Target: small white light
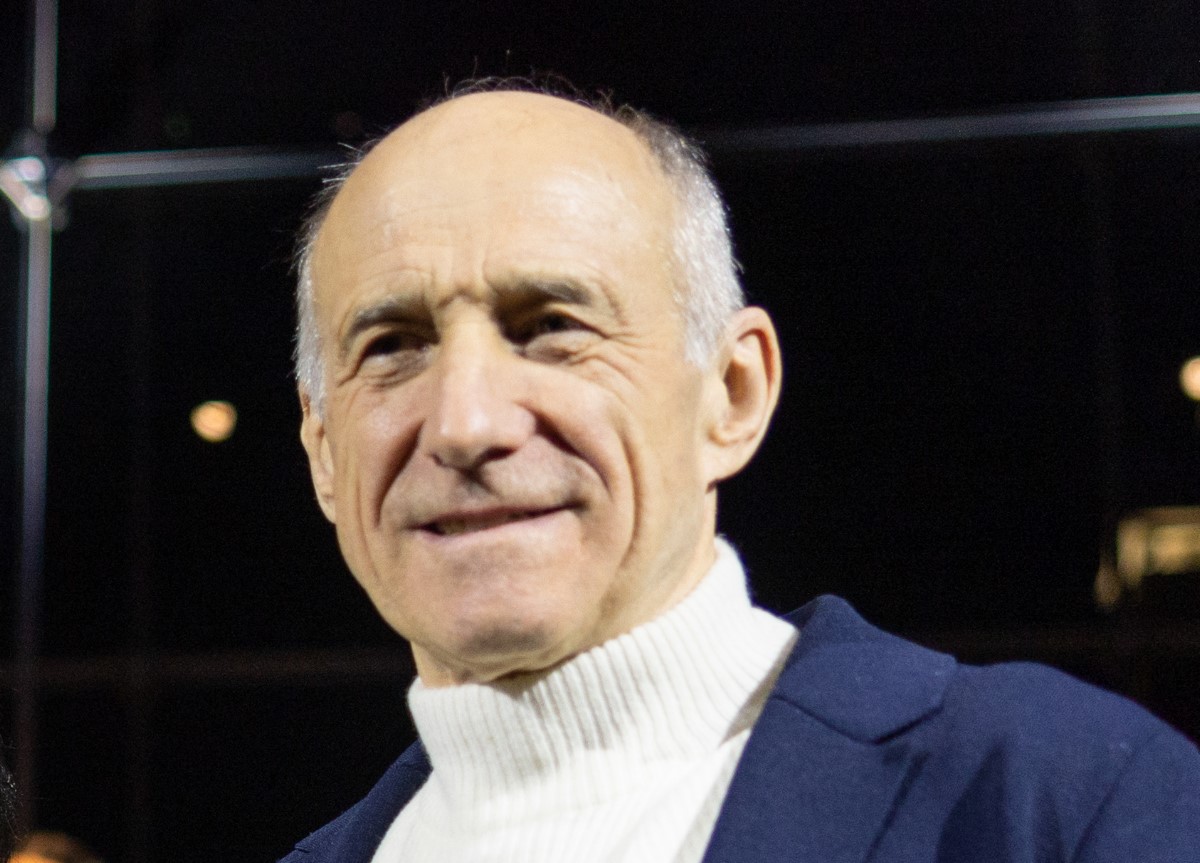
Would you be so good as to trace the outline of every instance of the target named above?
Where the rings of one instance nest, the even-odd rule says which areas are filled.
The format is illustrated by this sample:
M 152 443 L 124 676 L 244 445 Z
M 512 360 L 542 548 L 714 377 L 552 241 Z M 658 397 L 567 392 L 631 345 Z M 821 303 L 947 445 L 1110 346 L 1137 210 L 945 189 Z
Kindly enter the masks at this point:
M 213 400 L 204 402 L 193 409 L 190 416 L 193 429 L 198 436 L 211 443 L 217 443 L 227 440 L 233 433 L 237 420 L 237 412 L 233 405 L 225 401 Z
M 1185 394 L 1193 400 L 1200 401 L 1200 357 L 1193 357 L 1184 363 L 1180 372 L 1180 384 Z
M 24 180 L 30 182 L 40 182 L 46 179 L 46 167 L 44 162 L 39 158 L 31 156 L 16 159 L 11 163 L 20 177 Z

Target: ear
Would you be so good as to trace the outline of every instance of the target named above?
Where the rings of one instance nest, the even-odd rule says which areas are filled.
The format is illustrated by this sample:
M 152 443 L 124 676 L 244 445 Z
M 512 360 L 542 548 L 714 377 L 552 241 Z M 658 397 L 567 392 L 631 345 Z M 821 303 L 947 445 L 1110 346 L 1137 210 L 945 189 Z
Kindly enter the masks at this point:
M 309 459 L 310 470 L 318 502 L 326 517 L 331 522 L 336 522 L 333 461 L 323 419 L 312 404 L 307 392 L 301 389 L 299 393 L 302 415 L 300 437 Z
M 734 314 L 729 322 L 712 371 L 705 453 L 706 480 L 710 486 L 737 473 L 747 464 L 760 445 L 778 401 L 781 388 L 781 361 L 777 335 L 769 316 L 762 308 L 746 307 Z

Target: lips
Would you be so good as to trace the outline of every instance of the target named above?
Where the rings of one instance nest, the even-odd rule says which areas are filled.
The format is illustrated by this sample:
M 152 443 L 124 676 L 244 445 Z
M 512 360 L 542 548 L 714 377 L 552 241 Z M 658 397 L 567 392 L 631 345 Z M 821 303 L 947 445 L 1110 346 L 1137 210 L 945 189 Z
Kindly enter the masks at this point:
M 551 509 L 541 509 L 537 510 L 511 510 L 449 514 L 425 524 L 421 528 L 440 536 L 456 536 L 486 530 L 515 522 L 533 519 L 555 511 Z

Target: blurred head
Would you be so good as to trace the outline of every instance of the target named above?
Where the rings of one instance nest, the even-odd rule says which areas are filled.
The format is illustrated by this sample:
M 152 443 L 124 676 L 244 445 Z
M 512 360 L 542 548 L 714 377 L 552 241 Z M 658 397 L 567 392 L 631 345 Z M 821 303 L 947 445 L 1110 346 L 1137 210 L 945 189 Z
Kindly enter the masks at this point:
M 320 505 L 333 523 L 347 563 L 387 621 L 411 642 L 421 678 L 429 685 L 488 680 L 547 668 L 650 619 L 683 598 L 713 561 L 717 483 L 744 466 L 760 442 L 779 391 L 778 347 L 766 313 L 697 288 L 696 261 L 680 238 L 695 219 L 659 154 L 630 126 L 572 101 L 529 92 L 488 92 L 460 96 L 415 116 L 372 149 L 338 189 L 309 243 L 300 292 L 309 291 L 311 340 L 319 358 L 306 373 L 301 339 L 302 432 Z M 728 260 L 728 244 L 717 200 L 717 255 Z

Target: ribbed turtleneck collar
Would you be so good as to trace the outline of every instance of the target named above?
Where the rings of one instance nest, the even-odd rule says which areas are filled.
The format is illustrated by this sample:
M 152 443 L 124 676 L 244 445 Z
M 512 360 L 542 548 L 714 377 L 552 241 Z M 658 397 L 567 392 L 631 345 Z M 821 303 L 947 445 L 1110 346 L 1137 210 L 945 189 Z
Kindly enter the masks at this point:
M 731 546 L 718 539 L 716 563 L 692 593 L 660 617 L 577 656 L 544 675 L 515 683 L 506 681 L 431 689 L 416 681 L 409 694 L 410 707 L 433 766 L 432 784 L 454 811 L 469 812 L 485 821 L 501 818 L 592 804 L 625 792 L 631 779 L 665 761 L 678 762 L 704 757 L 753 721 L 773 680 L 772 670 L 796 634 L 789 625 L 750 605 L 741 564 Z

